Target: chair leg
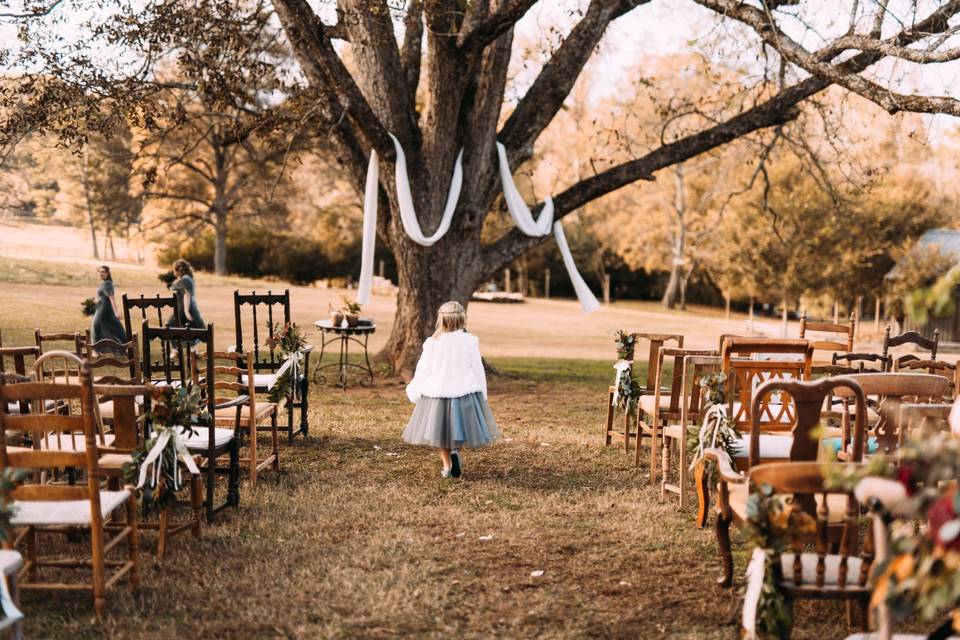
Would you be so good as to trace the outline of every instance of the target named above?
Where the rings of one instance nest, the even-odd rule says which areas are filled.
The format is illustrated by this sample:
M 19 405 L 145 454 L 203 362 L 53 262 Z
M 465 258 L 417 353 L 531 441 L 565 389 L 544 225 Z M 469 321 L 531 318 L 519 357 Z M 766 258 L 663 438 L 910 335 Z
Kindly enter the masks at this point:
M 202 534 L 202 511 L 203 507 L 202 496 L 202 478 L 198 475 L 191 475 L 191 505 L 193 513 L 193 523 L 192 532 L 195 539 L 200 539 Z
M 100 622 L 104 619 L 105 609 L 105 581 L 104 548 L 103 532 L 102 521 L 99 526 L 91 526 L 90 531 L 92 576 L 92 588 L 94 599 L 94 605 L 96 617 Z
M 139 529 L 138 508 L 136 496 L 134 494 L 127 502 L 127 522 L 131 529 L 130 536 L 128 541 L 129 547 L 129 559 L 132 564 L 130 572 L 130 586 L 132 591 L 136 593 L 140 590 L 141 584 L 140 561 L 139 552 L 140 540 Z
M 688 473 L 686 455 L 687 450 L 686 433 L 685 427 L 682 431 L 682 437 L 678 444 L 679 451 L 678 454 L 678 463 L 679 501 L 681 510 L 686 507 L 686 487 L 688 480 Z
M 662 442 L 661 451 L 660 492 L 661 500 L 665 497 L 666 491 L 666 485 L 668 481 L 670 472 L 671 447 L 673 439 L 662 432 L 661 437 Z
M 211 452 L 207 456 L 206 485 L 205 506 L 207 523 L 212 524 L 214 516 L 214 497 L 216 469 L 216 456 Z M 237 441 L 234 438 L 234 443 Z
M 308 431 L 308 405 L 309 377 L 306 375 L 302 375 L 300 381 L 301 385 L 300 416 L 300 430 L 305 439 Z
M 257 466 L 258 465 L 257 428 L 255 420 L 252 416 L 248 426 L 249 440 L 248 444 L 249 454 L 249 470 L 251 487 L 255 487 L 257 482 L 258 473 Z M 253 412 L 253 408 L 251 408 L 251 415 Z
M 716 535 L 720 554 L 723 573 L 717 580 L 718 585 L 724 587 L 728 587 L 732 585 L 733 569 L 733 564 L 732 553 L 729 530 L 730 524 L 730 517 L 718 512 L 716 519 L 715 526 Z
M 28 574 L 31 580 L 34 579 L 37 572 L 37 533 L 36 529 L 31 527 L 26 534 L 27 548 L 27 558 L 30 562 L 30 568 Z
M 630 428 L 629 411 L 625 411 L 623 419 L 624 439 L 624 451 L 628 454 L 630 450 L 629 446 L 630 438 Z M 638 447 L 639 446 L 640 438 L 640 434 L 638 429 L 637 436 Z
M 235 438 L 231 443 L 229 451 L 229 461 L 228 490 L 228 503 L 236 508 L 239 504 L 239 443 Z
M 698 511 L 696 521 L 696 526 L 701 529 L 706 526 L 710 501 L 708 481 L 708 477 L 704 463 L 700 462 L 696 467 L 695 472 L 695 481 L 697 489 L 698 501 Z
M 287 427 L 288 443 L 292 444 L 294 437 L 294 429 L 293 425 L 294 421 L 294 409 L 292 401 L 286 401 L 287 419 Z
M 613 428 L 614 418 L 613 394 L 611 391 L 608 395 L 606 422 L 604 436 L 605 434 L 605 446 L 610 446 L 612 439 L 611 432 Z
M 168 539 L 169 527 L 169 519 L 170 507 L 166 507 L 160 511 L 159 518 L 157 552 L 157 558 L 158 562 L 163 560 L 165 556 Z
M 278 472 L 280 468 L 279 435 L 278 430 L 278 420 L 277 413 L 275 410 L 271 416 L 271 434 L 273 450 L 273 470 Z

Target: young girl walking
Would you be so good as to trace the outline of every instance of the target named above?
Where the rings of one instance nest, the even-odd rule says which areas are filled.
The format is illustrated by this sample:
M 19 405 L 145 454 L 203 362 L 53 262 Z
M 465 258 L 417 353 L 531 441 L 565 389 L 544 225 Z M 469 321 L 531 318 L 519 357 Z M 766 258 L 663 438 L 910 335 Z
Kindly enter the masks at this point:
M 412 380 L 406 389 L 409 399 L 416 404 L 413 414 L 403 433 L 403 440 L 410 444 L 438 447 L 443 466 L 441 473 L 442 478 L 460 477 L 462 470 L 459 448 L 486 446 L 499 438 L 499 431 L 487 401 L 487 385 L 477 337 L 466 331 L 466 315 L 463 306 L 454 300 L 440 306 L 434 335 L 426 340 Z

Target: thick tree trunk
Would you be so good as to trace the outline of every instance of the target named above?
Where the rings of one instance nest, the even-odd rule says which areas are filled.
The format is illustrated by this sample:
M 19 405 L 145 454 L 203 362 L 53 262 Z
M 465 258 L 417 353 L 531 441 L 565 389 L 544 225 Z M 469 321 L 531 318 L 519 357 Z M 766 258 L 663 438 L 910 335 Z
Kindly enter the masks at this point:
M 685 208 L 684 180 L 683 163 L 676 165 L 675 174 L 675 206 L 676 226 L 673 235 L 673 245 L 670 278 L 662 300 L 664 306 L 671 309 L 676 307 L 679 299 L 682 307 L 685 307 L 684 274 L 686 243 Z
M 228 230 L 227 226 L 226 213 L 222 214 L 218 212 L 215 215 L 215 232 L 214 263 L 215 273 L 218 275 L 227 275 L 227 247 L 226 243 Z
M 215 235 L 214 260 L 214 267 L 216 275 L 227 275 L 227 246 L 228 220 L 227 185 L 229 168 L 225 145 L 220 144 L 220 134 L 214 134 L 212 145 L 214 153 L 215 166 L 214 181 L 214 197 L 212 205 L 212 211 Z

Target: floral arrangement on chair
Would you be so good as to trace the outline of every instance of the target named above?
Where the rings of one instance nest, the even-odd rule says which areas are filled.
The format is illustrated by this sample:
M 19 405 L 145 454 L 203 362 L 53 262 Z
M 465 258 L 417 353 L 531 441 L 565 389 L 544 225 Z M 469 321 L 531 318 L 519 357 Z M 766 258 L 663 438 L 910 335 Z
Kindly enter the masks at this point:
M 870 606 L 886 604 L 895 623 L 915 615 L 924 622 L 938 620 L 948 615 L 948 621 L 930 637 L 946 637 L 960 630 L 960 495 L 954 482 L 960 475 L 960 441 L 951 433 L 922 434 L 910 440 L 893 455 L 874 457 L 865 465 L 848 469 L 841 475 L 827 479 L 833 484 L 854 490 L 856 496 L 893 521 L 890 543 L 890 557 L 874 565 L 872 575 L 875 584 Z
M 17 485 L 27 475 L 25 471 L 9 467 L 4 469 L 0 477 L 0 510 L 0 542 L 12 542 L 13 540 L 11 520 L 14 514 L 14 508 L 12 503 L 9 499 L 10 494 Z
M 273 352 L 277 354 L 284 363 L 277 372 L 275 379 L 268 392 L 268 396 L 271 402 L 278 403 L 282 397 L 287 403 L 295 399 L 298 389 L 299 370 L 304 358 L 302 351 L 306 345 L 306 339 L 299 327 L 294 323 L 282 325 L 278 323 L 271 328 L 273 337 L 267 339 L 266 346 Z
M 618 360 L 614 367 L 617 372 L 614 384 L 615 388 L 613 402 L 616 407 L 628 415 L 632 415 L 636 411 L 637 403 L 642 392 L 639 382 L 632 376 L 632 368 L 635 350 L 635 336 L 618 329 L 615 339 Z
M 124 481 L 140 489 L 142 501 L 146 508 L 162 509 L 176 502 L 176 494 L 182 487 L 179 465 L 180 461 L 193 473 L 200 473 L 181 439 L 195 435 L 195 427 L 211 427 L 213 422 L 199 387 L 190 383 L 179 388 L 153 386 L 150 391 L 150 410 L 145 414 L 153 429 L 151 437 L 137 446 L 132 453 L 132 461 L 123 465 Z
M 730 460 L 731 466 L 736 467 L 734 456 L 737 442 L 741 439 L 741 434 L 727 415 L 726 394 L 726 375 L 722 373 L 716 373 L 700 377 L 698 383 L 706 392 L 704 417 L 701 425 L 688 425 L 687 447 L 691 452 L 691 471 L 704 461 L 704 451 L 709 448 L 719 448 L 726 452 Z M 710 463 L 705 470 L 711 484 L 713 483 L 714 465 Z
M 754 632 L 756 638 L 789 638 L 793 619 L 792 608 L 777 588 L 777 584 L 782 578 L 781 555 L 791 549 L 802 548 L 816 532 L 816 522 L 812 516 L 776 495 L 770 485 L 764 484 L 749 495 L 746 506 L 747 524 L 745 531 L 748 542 L 754 546 L 754 555 L 747 573 L 762 571 L 763 578 L 757 603 Z

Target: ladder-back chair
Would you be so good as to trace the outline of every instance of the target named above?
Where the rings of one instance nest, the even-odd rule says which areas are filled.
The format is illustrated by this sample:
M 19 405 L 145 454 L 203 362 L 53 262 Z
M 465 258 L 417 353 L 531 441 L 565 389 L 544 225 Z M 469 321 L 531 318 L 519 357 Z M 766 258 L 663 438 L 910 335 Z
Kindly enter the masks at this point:
M 259 472 L 269 467 L 279 472 L 279 439 L 277 419 L 277 405 L 269 402 L 257 402 L 253 379 L 253 357 L 251 353 L 242 354 L 234 352 L 214 352 L 214 369 L 208 369 L 198 364 L 199 377 L 214 377 L 215 402 L 218 407 L 215 416 L 215 424 L 219 426 L 234 427 L 239 423 L 239 434 L 243 445 L 243 435 L 247 436 L 248 457 L 240 461 L 241 465 L 247 463 L 251 485 L 255 486 Z M 258 451 L 257 434 L 265 420 L 269 425 L 263 430 L 268 430 L 271 436 L 272 452 L 261 457 Z M 204 362 L 204 354 L 198 354 L 198 363 Z
M 214 416 L 218 408 L 215 402 L 214 376 L 207 376 L 202 379 L 197 376 L 192 349 L 195 342 L 205 355 L 204 370 L 213 371 L 214 335 L 214 325 L 209 323 L 205 329 L 173 327 L 152 327 L 144 320 L 141 331 L 144 378 L 156 384 L 176 387 L 192 384 L 199 384 L 204 393 L 210 415 Z M 184 440 L 189 452 L 201 456 L 206 488 L 204 504 L 207 521 L 212 522 L 216 515 L 228 507 L 239 506 L 239 444 L 235 429 L 223 429 L 212 426 L 208 428 L 194 428 L 195 435 Z M 217 475 L 225 475 L 227 480 L 227 493 L 225 501 L 219 504 L 215 503 L 215 483 Z M 150 413 L 150 396 L 145 396 L 144 413 Z M 229 458 L 225 467 L 219 462 L 224 457 Z M 154 370 L 155 363 L 159 364 L 161 370 Z
M 816 360 L 817 352 L 831 352 L 830 358 L 839 353 L 853 353 L 856 324 L 856 317 L 851 313 L 848 323 L 816 322 L 810 322 L 805 312 L 800 319 L 799 338 L 809 340 L 813 355 L 814 361 L 811 366 L 811 372 L 812 376 L 825 375 L 835 375 L 833 368 L 834 362 Z M 812 332 L 817 335 L 809 336 L 807 332 Z
M 915 348 L 929 352 L 929 360 L 936 360 L 939 343 L 939 329 L 934 330 L 933 338 L 927 338 L 916 331 L 910 331 L 891 337 L 891 328 L 888 324 L 885 331 L 882 353 L 883 357 L 888 357 L 891 370 L 898 370 L 902 364 L 922 358 L 915 354 L 906 354 L 898 357 L 891 354 L 889 349 L 905 345 L 913 345 Z
M 123 294 L 122 298 L 123 314 L 125 329 L 128 337 L 133 335 L 137 327 L 141 326 L 144 321 L 149 321 L 153 327 L 173 326 L 178 327 L 184 326 L 184 318 L 183 295 L 181 291 L 176 291 L 164 296 L 158 294 L 149 298 L 142 295 L 136 298 Z
M 635 332 L 628 334 L 634 337 L 634 362 L 639 362 L 636 351 L 640 346 L 641 341 L 647 342 L 649 346 L 646 377 L 641 386 L 641 398 L 648 395 L 653 395 L 660 349 L 666 344 L 674 342 L 677 348 L 683 348 L 683 335 L 658 334 Z M 608 447 L 614 438 L 624 441 L 624 449 L 628 454 L 630 450 L 630 437 L 636 437 L 640 447 L 639 441 L 643 434 L 651 435 L 652 431 L 646 421 L 651 420 L 649 415 L 643 415 L 643 409 L 638 405 L 637 410 L 637 430 L 632 432 L 628 414 L 624 416 L 623 432 L 616 430 L 614 426 L 614 419 L 617 408 L 614 402 L 616 389 L 613 385 L 608 388 L 605 443 Z M 668 397 L 665 392 L 661 397 L 661 402 L 666 402 Z M 634 368 L 631 373 L 635 376 L 638 369 Z
M 107 591 L 126 575 L 135 592 L 140 584 L 137 503 L 135 492 L 131 490 L 108 491 L 100 488 L 104 475 L 99 464 L 100 453 L 96 433 L 93 389 L 89 369 L 83 366 L 79 384 L 31 382 L 16 384 L 0 384 L 0 471 L 12 468 L 32 471 L 34 477 L 42 477 L 47 470 L 59 468 L 79 468 L 85 472 L 83 482 L 74 485 L 52 484 L 22 484 L 11 491 L 14 510 L 11 523 L 15 528 L 26 528 L 25 564 L 19 575 L 20 590 L 62 591 L 92 590 L 96 615 L 100 619 L 104 617 Z M 65 528 L 87 530 L 90 535 L 91 556 L 81 559 L 48 558 L 38 555 L 38 533 L 46 531 L 61 531 Z M 6 445 L 11 435 L 32 439 L 49 432 L 84 433 L 85 447 L 76 451 L 26 449 Z M 59 404 L 80 404 L 81 412 L 75 415 L 54 413 L 10 414 L 4 408 L 10 403 L 25 402 L 41 406 L 49 401 Z M 72 569 L 92 570 L 92 581 L 80 583 L 66 583 L 59 579 L 48 582 L 40 581 L 40 569 L 46 567 L 50 571 Z M 107 542 L 105 526 L 122 507 L 126 507 L 126 521 L 113 538 Z M 129 551 L 125 559 L 111 560 L 106 556 L 122 542 L 126 542 Z
M 862 454 L 866 417 L 866 397 L 856 380 L 846 375 L 809 382 L 794 380 L 770 380 L 759 387 L 752 401 L 753 408 L 749 436 L 749 453 L 747 469 L 751 470 L 768 461 L 761 456 L 761 435 L 766 426 L 761 422 L 762 408 L 767 397 L 774 393 L 789 394 L 795 406 L 796 415 L 788 452 L 780 459 L 792 462 L 816 462 L 820 447 L 819 428 L 825 397 L 845 392 L 855 399 L 855 414 L 853 426 L 854 455 L 851 461 L 860 462 Z M 734 464 L 725 451 L 718 449 L 706 449 L 705 458 L 715 461 L 718 467 L 716 532 L 723 570 L 719 583 L 724 586 L 732 584 L 733 562 L 729 531 L 731 523 L 741 526 L 747 521 L 747 501 L 749 494 L 748 476 L 739 470 L 734 470 Z
M 45 353 L 49 351 L 67 351 L 82 358 L 84 354 L 84 348 L 87 341 L 87 336 L 86 332 L 58 332 L 44 333 L 40 328 L 36 328 L 34 333 L 35 337 L 35 343 L 41 353 Z
M 257 394 L 266 394 L 273 385 L 275 373 L 285 364 L 269 345 L 275 337 L 275 325 L 292 324 L 290 294 L 288 289 L 281 294 L 269 291 L 265 294 L 254 292 L 242 294 L 236 289 L 234 293 L 234 305 L 236 341 L 232 350 L 242 354 L 250 354 L 253 359 L 254 385 Z M 304 349 L 304 361 L 302 370 L 295 380 L 291 380 L 290 398 L 286 402 L 287 423 L 284 427 L 290 442 L 298 433 L 306 436 L 308 432 L 309 360 L 312 346 Z M 294 430 L 294 409 L 299 409 L 299 426 Z M 238 366 L 245 367 L 241 361 Z

